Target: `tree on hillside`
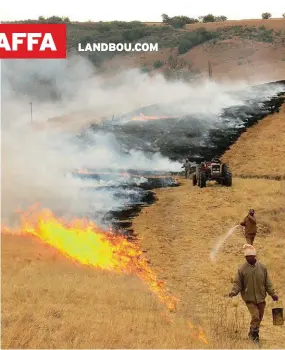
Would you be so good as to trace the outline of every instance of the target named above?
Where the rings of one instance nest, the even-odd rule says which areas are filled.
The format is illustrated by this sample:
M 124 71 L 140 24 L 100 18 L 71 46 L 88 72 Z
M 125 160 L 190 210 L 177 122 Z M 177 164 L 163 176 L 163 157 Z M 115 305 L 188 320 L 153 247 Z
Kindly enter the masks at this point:
M 209 23 L 207 22 L 220 22 L 227 21 L 228 18 L 227 17 L 223 15 L 219 16 L 215 16 L 211 14 L 209 14 L 205 16 L 199 16 L 199 18 L 198 16 L 199 22 Z
M 193 66 L 191 62 L 187 62 L 185 59 L 181 58 L 176 54 L 177 55 L 173 55 L 169 56 L 167 63 L 168 67 L 163 71 L 165 77 L 169 80 L 180 80 L 188 82 L 194 79 L 198 76 L 199 76 L 200 72 L 198 69 L 193 68 Z
M 205 16 L 203 16 L 203 21 L 204 23 L 211 22 L 216 22 L 216 18 L 213 14 L 209 14 Z
M 267 12 L 263 13 L 262 14 L 262 19 L 270 19 L 272 17 L 271 13 Z
M 198 20 L 194 18 L 192 18 L 185 16 L 179 16 L 169 17 L 168 15 L 164 14 L 162 14 L 162 22 L 166 24 L 170 25 L 175 28 L 183 28 L 186 24 L 190 24 L 198 22 Z
M 285 13 L 284 14 L 283 12 L 282 17 L 285 18 Z
M 65 17 L 53 16 L 45 18 L 44 16 L 39 16 L 38 19 L 38 21 L 44 22 L 52 24 L 63 23 L 69 23 L 70 21 L 69 17 Z
M 228 18 L 227 17 L 222 15 L 223 16 L 217 16 L 216 18 L 216 22 L 220 22 L 227 21 Z
M 170 17 L 166 14 L 162 14 L 162 22 L 166 24 L 169 24 L 170 20 Z

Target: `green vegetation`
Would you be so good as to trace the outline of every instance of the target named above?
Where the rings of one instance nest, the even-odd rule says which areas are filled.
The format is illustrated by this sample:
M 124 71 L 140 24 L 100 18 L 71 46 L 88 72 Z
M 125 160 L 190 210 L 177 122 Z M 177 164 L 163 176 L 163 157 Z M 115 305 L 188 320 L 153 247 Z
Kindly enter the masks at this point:
M 12 23 L 65 23 L 67 26 L 67 48 L 69 52 L 77 51 L 79 42 L 84 49 L 87 43 L 158 43 L 159 49 L 164 48 L 177 48 L 178 52 L 178 56 L 186 53 L 193 48 L 206 42 L 215 45 L 220 41 L 235 37 L 255 41 L 271 43 L 276 39 L 281 40 L 285 46 L 283 34 L 280 30 L 276 32 L 272 29 L 267 29 L 263 26 L 258 27 L 236 26 L 226 27 L 211 31 L 207 30 L 203 27 L 192 31 L 181 30 L 185 25 L 199 22 L 201 23 L 223 21 L 228 19 L 224 16 L 215 16 L 211 14 L 202 16 L 197 19 L 185 16 L 177 16 L 173 17 L 163 14 L 162 17 L 163 21 L 162 25 L 148 25 L 142 22 L 137 21 L 127 22 L 118 21 L 106 22 L 71 22 L 68 17 L 53 16 L 46 18 L 41 16 L 36 20 L 25 20 Z M 78 52 L 91 60 L 90 61 L 99 68 L 105 60 L 109 59 L 118 54 L 122 55 L 125 53 L 111 52 L 94 52 Z M 147 70 L 160 68 L 164 66 L 164 62 L 157 60 Z M 146 71 L 145 66 L 141 70 Z
M 54 16 L 48 17 L 40 16 L 39 15 L 38 20 L 31 20 L 33 19 L 15 21 L 11 22 L 1 22 L 4 23 L 20 23 L 18 24 L 25 23 L 32 23 L 30 24 L 43 23 L 55 24 L 60 23 L 69 23 L 71 22 L 69 18 L 70 17 L 64 17 Z
M 164 64 L 164 62 L 160 60 L 157 60 L 153 62 L 153 67 L 156 69 L 161 68 Z
M 142 65 L 140 69 L 141 73 L 149 73 L 151 70 L 151 68 L 144 64 L 145 65 Z
M 227 20 L 227 17 L 222 15 L 223 16 L 215 16 L 212 14 L 207 14 L 209 15 L 199 17 L 199 18 L 203 23 L 216 22 L 223 22 Z
M 210 32 L 203 28 L 200 28 L 195 31 L 186 33 L 181 39 L 181 40 L 178 46 L 178 50 L 179 54 L 183 54 L 187 52 L 194 47 L 199 45 L 210 40 L 215 39 L 219 36 L 219 32 Z
M 234 37 L 238 37 L 259 42 L 266 42 L 270 43 L 274 42 L 275 38 L 275 37 L 280 36 L 280 34 L 272 29 L 267 29 L 263 26 L 257 27 L 251 27 L 243 26 L 239 25 L 241 26 L 234 26 L 226 28 L 221 28 L 216 30 L 220 33 L 220 39 L 225 39 Z
M 272 17 L 271 13 L 267 12 L 263 13 L 262 14 L 262 19 L 270 19 Z
M 184 28 L 186 24 L 191 24 L 199 22 L 198 19 L 191 18 L 186 16 L 178 16 L 170 17 L 166 14 L 162 14 L 162 22 L 165 24 L 170 25 L 175 28 Z
M 204 16 L 200 16 L 199 19 L 191 18 L 193 17 L 181 16 L 177 16 L 171 17 L 166 14 L 162 14 L 162 22 L 175 28 L 184 28 L 186 24 L 191 24 L 201 22 L 205 23 L 212 22 L 222 22 L 227 20 L 227 16 L 214 16 L 213 14 L 209 14 Z
M 115 21 L 113 22 L 83 23 L 67 23 L 68 43 L 68 51 L 77 47 L 80 42 L 83 48 L 87 43 L 97 42 L 112 43 L 136 43 L 140 42 L 151 43 L 158 43 L 159 48 L 167 48 L 178 47 L 179 53 L 185 53 L 195 46 L 218 37 L 219 33 L 207 31 L 203 27 L 192 32 L 188 32 L 182 31 L 171 26 L 149 26 L 141 22 L 136 21 L 130 22 L 123 22 Z M 89 53 L 85 52 L 83 54 L 88 57 L 95 65 L 99 67 L 103 61 L 119 53 L 107 52 L 102 52 L 98 53 L 92 52 Z M 154 68 L 159 68 L 160 63 L 156 62 Z

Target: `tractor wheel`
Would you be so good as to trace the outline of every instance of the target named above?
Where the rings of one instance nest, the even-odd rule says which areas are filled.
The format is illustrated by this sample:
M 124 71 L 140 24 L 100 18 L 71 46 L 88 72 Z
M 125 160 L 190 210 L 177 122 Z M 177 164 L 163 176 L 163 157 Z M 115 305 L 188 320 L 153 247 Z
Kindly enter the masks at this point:
M 197 175 L 195 174 L 193 174 L 192 178 L 192 182 L 193 186 L 197 185 Z
M 222 174 L 225 178 L 225 176 L 228 170 L 228 166 L 225 164 L 223 164 L 222 167 Z
M 199 187 L 202 188 L 206 187 L 206 177 L 204 173 L 202 173 L 200 174 L 199 183 Z
M 223 176 L 223 180 L 222 183 L 224 186 L 231 187 L 232 185 L 232 174 L 229 169 L 227 165 L 225 164 L 224 163 L 222 171 Z
M 228 187 L 231 187 L 232 185 L 232 175 L 230 171 L 227 171 L 224 178 L 224 185 Z

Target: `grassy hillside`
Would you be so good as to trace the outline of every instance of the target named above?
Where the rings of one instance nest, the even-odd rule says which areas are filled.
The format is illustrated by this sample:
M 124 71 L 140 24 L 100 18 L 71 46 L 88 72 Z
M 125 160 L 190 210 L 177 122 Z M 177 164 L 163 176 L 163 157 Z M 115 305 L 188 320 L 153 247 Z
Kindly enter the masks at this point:
M 278 179 L 280 178 L 285 180 L 285 163 L 282 158 L 282 154 L 285 149 L 285 122 L 284 118 L 285 114 L 285 107 L 284 105 L 280 112 L 280 113 L 262 120 L 255 126 L 247 130 L 247 132 L 243 133 L 239 139 L 223 157 L 223 160 L 228 163 L 233 170 L 233 174 L 236 176 Z M 243 152 L 246 147 L 247 152 Z
M 91 42 L 117 43 L 128 42 L 134 43 L 138 42 L 159 43 L 159 52 L 116 53 L 112 52 L 87 52 L 81 53 L 104 71 L 112 68 L 133 67 L 138 67 L 144 72 L 162 72 L 168 78 L 182 78 L 188 81 L 201 76 L 208 75 L 209 61 L 215 78 L 245 78 L 265 75 L 265 80 L 275 80 L 277 76 L 285 76 L 285 19 L 270 19 L 268 20 L 249 20 L 186 24 L 183 28 L 176 28 L 162 23 L 122 22 L 118 21 L 112 22 L 67 22 L 68 40 L 68 51 L 77 51 L 78 43 L 85 44 Z M 44 21 L 23 21 L 39 23 Z
M 89 59 L 96 65 L 101 67 L 116 68 L 138 67 L 144 72 L 156 73 L 161 71 L 168 79 L 183 79 L 187 81 L 209 75 L 209 63 L 212 74 L 216 79 L 245 79 L 253 81 L 257 79 L 270 80 L 276 80 L 280 77 L 285 77 L 285 32 L 284 19 L 270 19 L 272 20 L 232 21 L 209 23 L 196 23 L 187 25 L 182 29 L 176 29 L 167 25 L 151 25 L 138 22 L 132 22 L 128 23 L 120 22 L 84 24 L 70 24 L 68 28 L 69 47 L 76 47 L 79 42 L 83 43 L 96 41 L 103 42 L 151 42 L 159 44 L 159 52 L 149 52 L 121 54 L 107 53 L 94 53 L 88 54 Z
M 161 26 L 147 26 L 146 24 L 138 22 L 129 22 L 131 23 L 117 22 L 92 24 L 68 24 L 68 42 L 69 48 L 76 47 L 79 42 L 83 44 L 90 42 L 154 42 L 159 44 L 160 52 L 164 49 L 176 49 L 178 55 L 184 55 L 200 45 L 207 43 L 211 44 L 213 50 L 219 42 L 236 39 L 249 41 L 258 43 L 278 45 L 285 53 L 285 32 L 284 21 L 283 20 L 272 28 L 265 26 L 263 22 L 258 26 L 256 21 L 252 26 L 235 23 L 235 25 L 218 27 L 216 22 L 216 27 L 214 31 L 208 24 L 194 24 L 188 25 L 186 29 L 176 29 L 170 26 L 163 25 Z M 169 61 L 170 53 L 166 61 L 153 58 L 152 65 L 148 64 L 148 68 L 152 69 L 159 68 L 165 65 L 175 68 Z M 102 53 L 95 55 L 94 53 L 89 56 L 95 63 L 99 65 L 105 57 Z M 144 54 L 149 56 L 149 53 Z M 109 53 L 108 57 L 112 56 Z

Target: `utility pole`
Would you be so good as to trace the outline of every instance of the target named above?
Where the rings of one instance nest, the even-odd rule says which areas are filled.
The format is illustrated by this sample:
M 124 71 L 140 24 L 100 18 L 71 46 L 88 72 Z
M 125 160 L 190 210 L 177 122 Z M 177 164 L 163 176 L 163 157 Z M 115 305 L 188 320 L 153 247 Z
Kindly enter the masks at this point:
M 208 66 L 209 78 L 212 79 L 212 66 L 210 61 L 208 61 Z
M 31 118 L 31 124 L 33 121 L 33 115 L 32 102 L 28 103 L 30 104 L 30 108 Z

